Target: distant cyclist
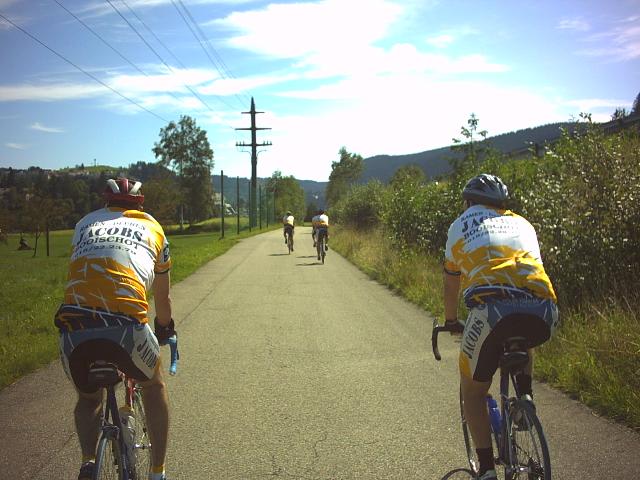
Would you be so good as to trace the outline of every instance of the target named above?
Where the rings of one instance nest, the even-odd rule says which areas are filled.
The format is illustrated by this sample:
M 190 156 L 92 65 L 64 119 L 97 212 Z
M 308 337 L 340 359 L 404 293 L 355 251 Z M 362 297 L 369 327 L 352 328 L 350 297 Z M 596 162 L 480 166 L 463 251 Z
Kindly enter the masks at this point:
M 324 235 L 325 239 L 325 250 L 328 250 L 328 245 L 329 235 L 328 231 L 329 227 L 329 219 L 324 209 L 320 209 L 317 214 L 312 220 L 312 235 L 314 242 L 314 248 L 320 239 L 320 235 Z
M 507 337 L 517 336 L 526 337 L 531 360 L 524 373 L 516 379 L 519 389 L 525 400 L 532 398 L 532 348 L 548 340 L 559 323 L 555 292 L 542 264 L 536 233 L 529 221 L 505 208 L 508 195 L 507 187 L 498 176 L 482 174 L 469 180 L 462 193 L 465 210 L 450 226 L 446 246 L 444 269 L 444 293 L 445 323 L 452 327 L 458 325 L 457 314 L 458 298 L 461 288 L 469 313 L 462 335 L 459 363 L 465 417 L 471 432 L 480 465 L 479 480 L 496 480 L 486 396 L 497 368 L 503 342 Z
M 313 247 L 316 247 L 316 229 L 322 210 L 317 210 L 316 214 L 312 218 L 312 233 Z
M 289 235 L 291 239 L 291 243 L 292 247 L 291 250 L 293 251 L 294 226 L 294 217 L 291 211 L 287 211 L 282 220 L 283 224 L 283 231 L 285 244 L 287 244 L 287 235 Z
M 152 449 L 152 469 L 149 480 L 166 480 L 164 470 L 169 418 L 168 398 L 160 366 L 159 348 L 175 331 L 171 308 L 170 289 L 170 272 L 171 262 L 168 243 L 162 228 L 154 218 L 142 211 L 143 197 L 141 183 L 122 178 L 108 180 L 104 194 L 106 206 L 85 216 L 76 225 L 72 242 L 73 248 L 63 302 L 55 316 L 55 324 L 60 332 L 60 351 L 63 368 L 77 389 L 78 397 L 74 412 L 76 428 L 82 452 L 79 480 L 93 480 L 97 444 L 100 428 L 103 390 L 88 382 L 87 375 L 91 363 L 97 360 L 111 361 L 129 376 L 138 380 L 141 386 Z M 153 291 L 156 315 L 154 335 L 149 326 L 147 295 Z

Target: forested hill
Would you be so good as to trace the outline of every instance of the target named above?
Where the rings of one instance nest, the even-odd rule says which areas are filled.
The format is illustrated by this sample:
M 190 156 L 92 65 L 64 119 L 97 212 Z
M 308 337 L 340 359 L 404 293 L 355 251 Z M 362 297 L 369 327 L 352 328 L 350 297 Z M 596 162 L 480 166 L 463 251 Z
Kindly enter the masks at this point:
M 422 168 L 428 178 L 434 178 L 449 172 L 451 168 L 449 160 L 458 157 L 459 154 L 451 150 L 449 146 L 417 153 L 402 155 L 378 155 L 364 159 L 365 166 L 361 181 L 366 182 L 374 178 L 387 183 L 399 167 L 409 164 L 415 164 Z M 524 150 L 532 143 L 542 146 L 546 143 L 550 143 L 560 138 L 561 128 L 574 129 L 577 123 L 569 122 L 563 122 L 544 125 L 539 127 L 529 128 L 495 136 L 487 139 L 486 142 L 492 147 L 505 153 L 520 152 Z

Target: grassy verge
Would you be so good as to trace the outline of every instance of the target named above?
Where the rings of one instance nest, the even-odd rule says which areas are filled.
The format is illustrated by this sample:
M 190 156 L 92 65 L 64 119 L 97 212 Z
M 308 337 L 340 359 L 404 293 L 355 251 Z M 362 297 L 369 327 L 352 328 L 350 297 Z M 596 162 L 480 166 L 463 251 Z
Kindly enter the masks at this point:
M 624 299 L 603 299 L 571 310 L 561 308 L 562 326 L 552 340 L 537 350 L 535 376 L 564 391 L 602 414 L 640 430 L 640 331 L 640 315 L 630 306 L 638 304 Z M 441 260 L 414 253 L 401 254 L 392 248 L 388 240 L 381 231 L 374 230 L 365 233 L 333 226 L 332 231 L 332 247 L 370 276 L 438 317 L 443 316 Z
M 52 232 L 50 239 L 50 256 L 47 257 L 43 238 L 39 240 L 37 255 L 33 258 L 33 251 L 17 251 L 19 236 L 9 235 L 8 244 L 0 243 L 0 276 L 3 286 L 0 290 L 0 329 L 3 333 L 0 337 L 0 389 L 19 378 L 56 358 L 58 334 L 53 323 L 53 316 L 61 301 L 65 284 L 71 244 L 72 231 Z M 243 230 L 238 236 L 232 228 L 226 229 L 225 238 L 220 240 L 220 231 L 187 235 L 169 235 L 173 263 L 172 282 L 176 283 L 185 278 L 207 262 L 229 250 L 240 239 L 267 231 L 265 224 L 262 229 Z M 26 235 L 27 242 L 33 247 L 35 240 Z M 278 225 L 270 225 L 269 230 L 281 227 Z

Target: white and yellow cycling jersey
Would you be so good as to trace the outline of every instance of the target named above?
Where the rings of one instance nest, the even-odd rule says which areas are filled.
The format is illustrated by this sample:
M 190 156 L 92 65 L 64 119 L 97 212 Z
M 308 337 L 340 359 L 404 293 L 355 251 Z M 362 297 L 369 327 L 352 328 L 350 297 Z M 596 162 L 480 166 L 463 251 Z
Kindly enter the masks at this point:
M 285 215 L 283 218 L 283 225 L 289 225 L 293 227 L 294 225 L 294 217 L 291 215 Z
M 537 236 L 533 227 L 527 220 L 511 211 L 496 209 L 481 205 L 473 205 L 452 223 L 449 229 L 446 247 L 444 268 L 447 273 L 461 276 L 461 284 L 466 305 L 470 308 L 482 304 L 491 299 L 510 298 L 534 298 L 556 300 L 555 292 L 542 264 Z
M 329 225 L 329 220 L 327 215 L 323 214 L 315 216 L 316 221 L 315 225 L 317 228 L 322 227 L 328 227 Z
M 72 242 L 73 248 L 63 303 L 56 314 L 55 323 L 62 330 L 69 331 L 121 323 L 125 318 L 138 323 L 146 323 L 148 319 L 147 293 L 151 288 L 156 274 L 166 273 L 172 267 L 168 242 L 161 227 L 153 217 L 141 211 L 116 208 L 104 208 L 86 215 L 76 226 Z

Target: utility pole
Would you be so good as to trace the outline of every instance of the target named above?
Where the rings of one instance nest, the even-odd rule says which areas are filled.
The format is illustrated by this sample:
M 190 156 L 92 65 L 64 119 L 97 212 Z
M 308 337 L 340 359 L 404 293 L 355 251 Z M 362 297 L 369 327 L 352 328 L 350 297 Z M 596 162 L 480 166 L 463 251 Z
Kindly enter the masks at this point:
M 272 142 L 264 142 L 257 144 L 256 135 L 257 130 L 269 130 L 272 128 L 262 128 L 256 127 L 256 122 L 255 117 L 257 113 L 264 113 L 255 110 L 255 105 L 253 97 L 251 99 L 251 109 L 247 112 L 240 112 L 243 114 L 251 114 L 251 127 L 245 128 L 236 128 L 235 130 L 251 130 L 251 143 L 236 142 L 236 147 L 251 147 L 252 154 L 251 159 L 252 168 L 251 185 L 250 212 L 250 226 L 256 226 L 256 201 L 257 197 L 256 193 L 257 185 L 257 147 L 272 146 Z

